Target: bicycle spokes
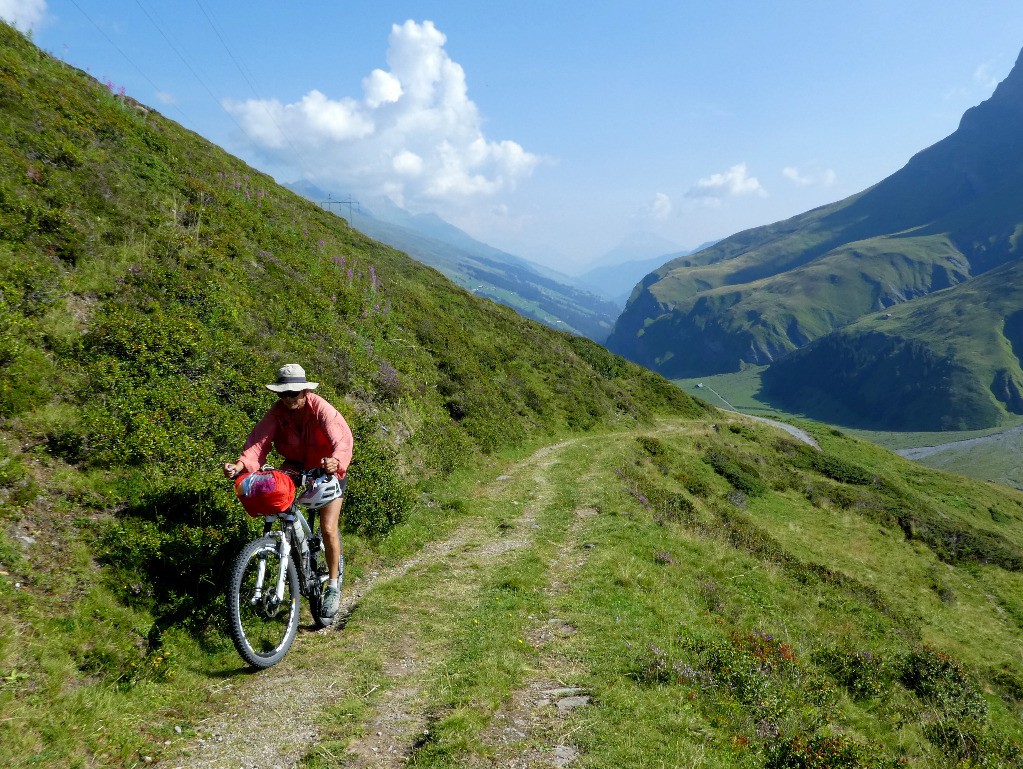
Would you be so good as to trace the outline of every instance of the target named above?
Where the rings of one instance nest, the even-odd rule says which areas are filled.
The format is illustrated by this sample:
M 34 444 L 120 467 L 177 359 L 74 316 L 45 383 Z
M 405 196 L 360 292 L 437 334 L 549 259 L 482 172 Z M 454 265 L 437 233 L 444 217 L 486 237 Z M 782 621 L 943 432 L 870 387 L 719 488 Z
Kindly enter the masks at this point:
M 243 658 L 255 667 L 268 667 L 283 657 L 294 638 L 298 623 L 298 583 L 293 564 L 282 560 L 278 551 L 278 539 L 265 538 L 249 544 L 236 561 L 229 599 L 232 638 Z

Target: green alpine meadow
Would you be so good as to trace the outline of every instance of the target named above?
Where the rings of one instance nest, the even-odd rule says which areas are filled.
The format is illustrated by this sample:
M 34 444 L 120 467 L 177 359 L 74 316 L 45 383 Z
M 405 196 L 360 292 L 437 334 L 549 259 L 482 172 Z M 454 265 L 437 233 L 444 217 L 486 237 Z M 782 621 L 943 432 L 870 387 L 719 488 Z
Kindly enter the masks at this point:
M 428 266 L 371 239 L 149 107 L 46 54 L 10 26 L 0 23 L 0 754 L 5 767 L 722 767 L 1023 767 L 1023 493 L 920 466 L 830 426 L 802 420 L 791 429 L 718 409 L 587 339 L 555 330 L 462 289 Z M 307 616 L 285 661 L 258 674 L 244 666 L 228 636 L 224 593 L 234 557 L 263 525 L 246 516 L 221 472 L 274 397 L 263 386 L 288 362 L 298 362 L 353 427 L 356 445 L 342 517 L 346 567 L 338 626 L 318 633 Z M 893 308 L 890 327 L 914 324 Z

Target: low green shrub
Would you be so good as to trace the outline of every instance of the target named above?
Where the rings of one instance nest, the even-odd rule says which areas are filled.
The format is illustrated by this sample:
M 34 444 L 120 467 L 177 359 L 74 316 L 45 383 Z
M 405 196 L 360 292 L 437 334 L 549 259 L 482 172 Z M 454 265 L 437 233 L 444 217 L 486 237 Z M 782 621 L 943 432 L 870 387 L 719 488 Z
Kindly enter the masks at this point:
M 803 469 L 810 469 L 827 477 L 840 482 L 855 485 L 869 485 L 875 481 L 875 474 L 856 464 L 830 453 L 787 438 L 776 440 L 775 447 L 781 455 L 786 457 L 791 465 Z
M 571 336 L 568 341 L 571 348 L 596 372 L 603 378 L 607 380 L 613 380 L 627 373 L 629 365 L 625 359 L 610 352 L 605 348 L 583 337 L 577 336 Z
M 394 455 L 372 437 L 361 436 L 356 439 L 356 449 L 349 471 L 342 515 L 346 530 L 353 531 L 372 537 L 382 535 L 404 519 L 414 502 L 413 490 L 397 473 Z
M 640 447 L 650 456 L 656 459 L 664 456 L 670 452 L 666 446 L 663 441 L 655 437 L 647 436 L 641 436 L 636 439 Z
M 736 490 L 753 497 L 764 495 L 768 491 L 768 487 L 753 464 L 721 446 L 707 452 L 705 459 L 715 472 L 727 480 Z
M 102 527 L 98 542 L 100 560 L 110 567 L 108 577 L 115 592 L 128 604 L 151 612 L 159 625 L 181 623 L 200 632 L 221 622 L 224 615 L 223 593 L 234 559 L 245 543 L 258 533 L 262 521 L 246 516 L 228 482 L 211 474 L 208 478 L 168 478 Z
M 681 658 L 654 645 L 650 644 L 632 663 L 632 677 L 639 683 L 648 685 L 665 684 L 687 684 L 698 685 L 705 688 L 713 685 L 713 679 L 706 671 L 702 671 L 685 662 Z
M 771 742 L 766 752 L 767 758 L 764 769 L 854 769 L 864 765 L 864 761 L 869 755 L 862 746 L 844 735 L 834 736 L 814 733 L 812 734 L 797 734 L 789 736 L 781 734 Z
M 959 661 L 927 644 L 922 644 L 912 648 L 899 663 L 898 681 L 926 701 L 932 704 L 949 717 L 961 719 L 983 719 L 987 717 L 988 705 L 964 667 Z
M 822 451 L 813 451 L 811 455 L 811 466 L 818 472 L 834 480 L 844 483 L 856 485 L 867 485 L 872 483 L 875 477 L 873 473 L 853 463 Z
M 6 441 L 0 438 L 0 488 L 12 486 L 23 479 L 26 473 L 25 467 L 20 457 L 12 453 Z
M 1002 769 L 1023 767 L 1023 750 L 1004 735 L 997 732 L 985 719 L 944 714 L 925 723 L 923 728 L 924 736 L 941 750 L 946 760 L 960 766 L 975 767 L 987 767 Z
M 988 678 L 999 688 L 1002 698 L 1011 702 L 1023 702 L 1023 675 L 1006 664 L 990 670 Z
M 896 675 L 884 657 L 875 652 L 855 648 L 848 644 L 830 646 L 817 650 L 813 655 L 813 661 L 821 667 L 828 675 L 849 692 L 854 699 L 867 700 L 884 696 Z

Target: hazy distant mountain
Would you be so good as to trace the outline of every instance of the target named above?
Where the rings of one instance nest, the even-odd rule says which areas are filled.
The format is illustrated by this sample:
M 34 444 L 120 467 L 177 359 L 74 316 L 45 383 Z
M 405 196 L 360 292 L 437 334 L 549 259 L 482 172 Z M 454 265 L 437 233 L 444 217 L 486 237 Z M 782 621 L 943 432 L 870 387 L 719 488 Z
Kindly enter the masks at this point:
M 987 101 L 965 112 L 957 132 L 913 157 L 903 169 L 862 193 L 782 222 L 736 234 L 711 247 L 670 262 L 645 278 L 619 319 L 607 344 L 611 349 L 670 376 L 695 376 L 737 370 L 743 365 L 771 363 L 818 338 L 868 315 L 970 280 L 1001 265 L 1019 260 L 1023 243 L 1023 53 L 1013 70 Z M 1005 376 L 1023 381 L 1017 361 L 993 382 L 994 371 L 972 371 L 984 390 L 1003 389 Z M 973 345 L 980 330 L 963 321 L 951 333 L 960 349 Z M 847 336 L 844 343 L 831 348 L 834 355 L 869 357 L 873 354 Z M 911 399 L 919 390 L 907 385 L 907 389 L 889 392 L 889 397 Z M 808 378 L 818 375 L 822 361 L 817 357 L 801 373 Z M 1013 398 L 997 399 L 1000 411 L 1015 410 Z M 990 422 L 991 415 L 964 419 L 971 427 Z M 932 347 L 925 328 L 916 329 L 919 344 Z M 787 367 L 812 358 L 799 355 Z
M 573 284 L 573 279 L 478 241 L 434 214 L 411 214 L 385 198 L 377 198 L 350 205 L 330 205 L 333 210 L 348 219 L 354 228 L 431 266 L 462 287 L 512 308 L 520 314 L 551 326 L 601 342 L 605 340 L 621 307 Z M 307 198 L 321 203 L 328 200 L 328 193 L 308 183 L 300 182 L 286 186 Z
M 627 303 L 636 285 L 647 275 L 666 263 L 706 247 L 709 243 L 690 251 L 680 250 L 676 244 L 655 235 L 641 233 L 630 237 L 595 262 L 594 266 L 576 278 L 580 284 L 623 306 Z
M 626 236 L 619 244 L 592 262 L 588 267 L 588 271 L 605 267 L 612 267 L 634 261 L 645 261 L 653 258 L 683 252 L 682 246 L 670 240 L 650 232 L 636 231 Z

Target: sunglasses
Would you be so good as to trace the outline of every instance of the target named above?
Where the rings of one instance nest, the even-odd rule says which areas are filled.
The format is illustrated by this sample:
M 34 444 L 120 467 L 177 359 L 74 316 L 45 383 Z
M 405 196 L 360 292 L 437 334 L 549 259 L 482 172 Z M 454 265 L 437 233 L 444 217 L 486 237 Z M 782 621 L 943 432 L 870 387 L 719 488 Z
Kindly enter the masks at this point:
M 305 393 L 304 389 L 299 391 L 291 391 L 279 392 L 277 396 L 281 399 L 290 398 L 296 398 L 301 396 Z

